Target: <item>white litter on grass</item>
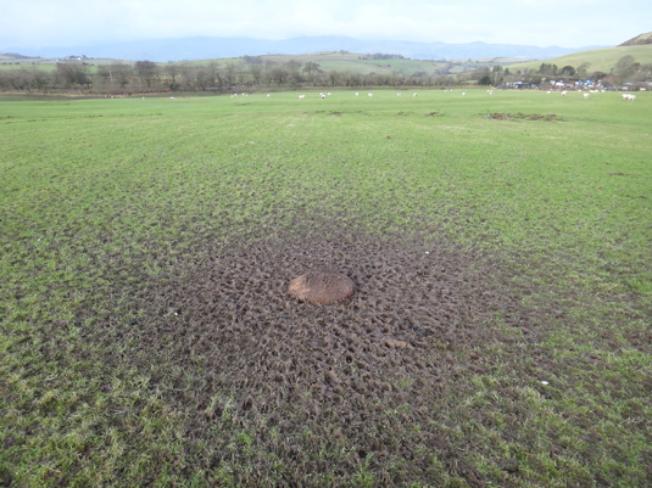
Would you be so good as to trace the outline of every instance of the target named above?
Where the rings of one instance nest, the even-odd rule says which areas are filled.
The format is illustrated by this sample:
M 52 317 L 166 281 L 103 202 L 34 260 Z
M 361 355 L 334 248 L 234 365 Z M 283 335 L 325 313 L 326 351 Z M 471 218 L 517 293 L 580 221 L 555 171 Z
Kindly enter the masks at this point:
M 541 380 L 540 383 L 545 386 L 549 384 L 549 382 L 544 380 Z

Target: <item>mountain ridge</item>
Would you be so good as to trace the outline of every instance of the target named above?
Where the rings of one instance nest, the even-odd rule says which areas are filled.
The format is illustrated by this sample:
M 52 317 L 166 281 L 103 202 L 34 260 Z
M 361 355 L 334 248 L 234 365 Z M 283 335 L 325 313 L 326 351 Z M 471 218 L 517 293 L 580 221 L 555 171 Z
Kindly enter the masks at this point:
M 496 44 L 477 41 L 465 43 L 424 42 L 393 40 L 368 40 L 342 36 L 311 36 L 276 40 L 257 39 L 245 37 L 189 37 L 174 39 L 169 38 L 69 46 L 52 46 L 24 49 L 14 46 L 0 50 L 8 52 L 20 52 L 22 56 L 51 58 L 64 57 L 72 55 L 84 55 L 95 58 L 110 58 L 130 60 L 147 59 L 158 62 L 262 55 L 269 54 L 307 54 L 324 51 L 344 51 L 362 53 L 379 53 L 396 54 L 415 59 L 446 59 L 455 60 L 506 57 L 529 59 L 545 59 L 594 48 L 590 46 L 579 48 L 567 48 L 556 46 L 538 46 L 514 44 Z

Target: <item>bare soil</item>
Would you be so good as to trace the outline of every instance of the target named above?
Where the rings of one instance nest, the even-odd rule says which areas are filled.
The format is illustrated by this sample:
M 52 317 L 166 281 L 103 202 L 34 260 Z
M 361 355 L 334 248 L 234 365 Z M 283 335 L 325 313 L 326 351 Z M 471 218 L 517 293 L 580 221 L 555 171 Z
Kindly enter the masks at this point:
M 299 300 L 313 303 L 326 305 L 346 300 L 354 293 L 354 284 L 350 278 L 340 273 L 329 271 L 310 271 L 293 279 L 290 283 L 288 289 L 288 293 Z
M 498 286 L 496 265 L 487 257 L 442 243 L 426 245 L 421 239 L 383 238 L 315 231 L 310 235 L 297 235 L 257 240 L 240 245 L 198 251 L 156 280 L 125 298 L 135 318 L 127 329 L 107 331 L 95 340 L 121 341 L 129 345 L 129 353 L 111 360 L 128 361 L 148 374 L 152 385 L 170 402 L 189 412 L 188 439 L 204 439 L 212 425 L 222 425 L 226 415 L 238 429 L 254 432 L 256 449 L 281 460 L 290 472 L 286 481 L 306 480 L 305 473 L 328 469 L 349 477 L 369 455 L 371 471 L 383 474 L 386 462 L 410 462 L 408 479 L 422 479 L 434 449 L 441 453 L 450 448 L 432 426 L 439 413 L 433 407 L 458 381 L 485 370 L 490 360 L 475 351 L 501 338 L 492 321 L 498 313 L 509 325 L 528 329 L 531 323 L 519 307 L 519 299 Z M 348 301 L 327 306 L 299 302 L 287 294 L 288 281 L 309 269 L 337 269 L 354 280 L 356 291 Z M 230 436 L 222 430 L 207 467 L 214 468 L 235 455 L 228 449 Z M 270 474 L 270 459 L 257 459 L 262 479 Z
M 556 114 L 536 114 L 514 113 L 499 113 L 497 112 L 488 114 L 488 118 L 495 120 L 521 120 L 542 121 L 546 121 L 551 122 L 561 120 Z

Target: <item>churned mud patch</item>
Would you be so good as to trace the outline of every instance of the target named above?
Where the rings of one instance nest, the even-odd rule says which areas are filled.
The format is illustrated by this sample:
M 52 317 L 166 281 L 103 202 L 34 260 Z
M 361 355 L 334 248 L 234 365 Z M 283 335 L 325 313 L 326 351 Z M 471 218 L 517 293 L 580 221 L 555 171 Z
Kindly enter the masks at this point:
M 129 346 L 110 361 L 126 361 L 144 372 L 165 400 L 188 413 L 188 439 L 205 439 L 218 423 L 220 435 L 210 440 L 213 451 L 209 468 L 236 456 L 228 447 L 243 431 L 253 433 L 261 470 L 273 469 L 270 459 L 278 459 L 297 476 L 290 479 L 298 483 L 306 473 L 327 469 L 349 477 L 368 456 L 372 471 L 382 472 L 386 463 L 409 463 L 407 479 L 420 479 L 437 445 L 445 452 L 447 445 L 432 426 L 439 414 L 434 405 L 443 401 L 460 380 L 487 369 L 486 358 L 476 350 L 501 339 L 494 320 L 498 313 L 505 324 L 528 330 L 529 320 L 520 308 L 518 298 L 503 291 L 494 278 L 500 273 L 494 260 L 443 242 L 432 244 L 416 238 L 370 236 L 315 228 L 306 234 L 263 239 L 193 251 L 173 269 L 167 269 L 161 278 L 127 294 L 126 302 L 131 322 L 102 333 L 108 351 L 116 341 Z M 336 270 L 354 280 L 355 294 L 345 302 L 319 306 L 297 300 L 288 294 L 289 280 L 312 269 Z
M 519 112 L 517 113 L 505 113 L 495 112 L 487 114 L 487 118 L 494 120 L 522 120 L 541 121 L 545 121 L 552 122 L 561 120 L 560 117 L 553 113 L 549 114 L 528 114 Z

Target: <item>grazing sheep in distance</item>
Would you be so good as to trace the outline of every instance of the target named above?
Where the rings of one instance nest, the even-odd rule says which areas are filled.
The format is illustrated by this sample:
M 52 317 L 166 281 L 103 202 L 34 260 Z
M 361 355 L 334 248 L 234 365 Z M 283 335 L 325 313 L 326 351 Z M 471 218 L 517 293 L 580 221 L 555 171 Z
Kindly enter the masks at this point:
M 355 92 L 355 95 L 356 97 L 359 96 L 359 92 Z
M 561 96 L 565 96 L 567 95 L 567 91 L 565 90 L 564 89 L 561 93 Z
M 373 97 L 373 93 L 372 92 L 368 92 L 368 97 Z
M 321 94 L 320 92 L 320 97 L 322 100 L 326 99 L 326 94 L 322 92 Z
M 588 99 L 590 95 L 589 93 L 584 93 L 583 96 L 585 99 Z
M 302 94 L 297 97 L 301 100 L 305 98 L 305 96 L 306 95 Z
M 631 94 L 627 93 L 623 93 L 622 96 L 624 101 L 633 101 L 636 99 L 636 95 Z

